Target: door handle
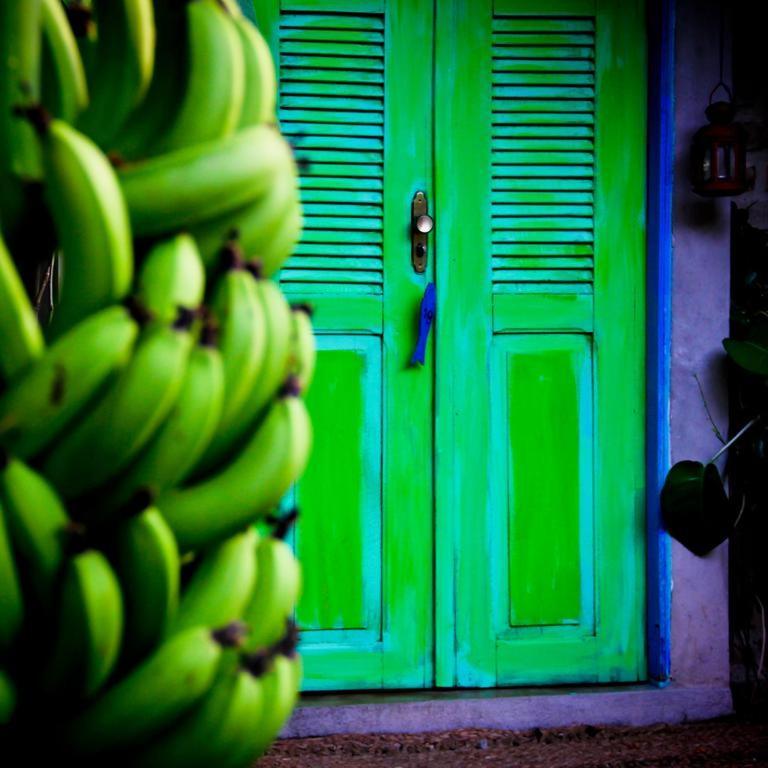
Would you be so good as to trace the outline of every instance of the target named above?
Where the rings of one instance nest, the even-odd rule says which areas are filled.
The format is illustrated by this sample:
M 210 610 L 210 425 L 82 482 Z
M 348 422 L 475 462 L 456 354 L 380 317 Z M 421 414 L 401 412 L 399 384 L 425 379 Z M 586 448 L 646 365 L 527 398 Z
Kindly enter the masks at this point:
M 410 361 L 411 366 L 418 364 L 423 365 L 425 361 L 426 346 L 430 330 L 435 316 L 436 304 L 435 288 L 434 283 L 429 283 L 426 287 L 424 294 L 421 301 L 419 319 L 419 331 L 417 344 Z
M 427 236 L 434 227 L 434 221 L 427 211 L 427 200 L 424 192 L 418 190 L 414 196 L 412 202 L 412 265 L 415 273 L 422 273 L 426 270 L 427 260 Z

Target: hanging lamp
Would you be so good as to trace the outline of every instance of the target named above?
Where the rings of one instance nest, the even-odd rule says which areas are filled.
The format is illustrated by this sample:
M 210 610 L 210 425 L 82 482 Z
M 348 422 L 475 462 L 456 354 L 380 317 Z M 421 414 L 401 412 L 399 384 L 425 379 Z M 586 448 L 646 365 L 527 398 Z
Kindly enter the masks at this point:
M 710 94 L 709 103 L 705 111 L 709 124 L 700 128 L 694 135 L 691 152 L 693 191 L 700 195 L 709 197 L 738 195 L 747 190 L 748 186 L 746 171 L 746 131 L 740 123 L 733 121 L 736 111 L 730 90 L 723 79 L 723 11 L 721 3 L 719 63 L 720 78 Z M 712 101 L 715 95 L 722 87 L 729 100 Z

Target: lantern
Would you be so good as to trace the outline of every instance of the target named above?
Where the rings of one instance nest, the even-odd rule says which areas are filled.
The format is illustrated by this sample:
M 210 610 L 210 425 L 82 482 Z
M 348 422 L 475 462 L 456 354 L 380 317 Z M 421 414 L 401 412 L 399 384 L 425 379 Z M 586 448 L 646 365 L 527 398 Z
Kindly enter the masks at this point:
M 710 124 L 699 129 L 694 136 L 692 150 L 693 192 L 703 196 L 724 196 L 741 194 L 748 188 L 746 176 L 746 132 L 741 124 L 732 122 L 736 111 L 731 101 L 731 91 L 720 81 L 710 95 L 710 102 L 705 112 Z M 729 100 L 712 102 L 713 95 L 721 85 L 727 91 Z

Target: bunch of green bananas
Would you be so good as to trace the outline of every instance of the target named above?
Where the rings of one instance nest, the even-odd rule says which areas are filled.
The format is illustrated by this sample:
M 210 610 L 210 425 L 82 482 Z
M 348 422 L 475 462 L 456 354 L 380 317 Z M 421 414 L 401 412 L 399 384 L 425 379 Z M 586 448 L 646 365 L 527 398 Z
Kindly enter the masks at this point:
M 311 446 L 311 427 L 302 396 L 310 385 L 316 359 L 308 307 L 290 305 L 272 278 L 297 243 L 302 223 L 293 150 L 275 126 L 276 78 L 267 44 L 233 0 L 3 0 L 0 4 L 0 735 L 24 761 L 51 754 L 137 766 L 244 766 L 265 750 L 290 715 L 302 676 L 292 616 L 301 585 L 300 567 L 285 539 L 297 512 L 273 515 L 303 471 Z

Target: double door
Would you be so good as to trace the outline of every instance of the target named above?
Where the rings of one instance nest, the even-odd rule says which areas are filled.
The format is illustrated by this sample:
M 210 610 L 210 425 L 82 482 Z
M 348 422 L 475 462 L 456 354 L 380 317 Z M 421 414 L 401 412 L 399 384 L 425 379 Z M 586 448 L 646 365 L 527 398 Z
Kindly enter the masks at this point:
M 301 189 L 305 218 L 303 240 L 280 276 L 290 298 L 314 304 L 319 353 L 316 378 L 308 398 L 315 429 L 315 448 L 309 469 L 295 491 L 303 514 L 294 542 L 305 568 L 305 587 L 299 611 L 307 690 L 500 686 L 637 680 L 645 677 L 643 436 L 645 76 L 644 15 L 640 0 L 257 0 L 255 13 L 279 63 L 280 122 L 301 163 Z M 436 226 L 426 237 L 425 272 L 414 269 L 412 202 L 422 191 Z M 419 306 L 429 282 L 436 286 L 436 313 L 423 366 L 409 363 L 419 334 Z

